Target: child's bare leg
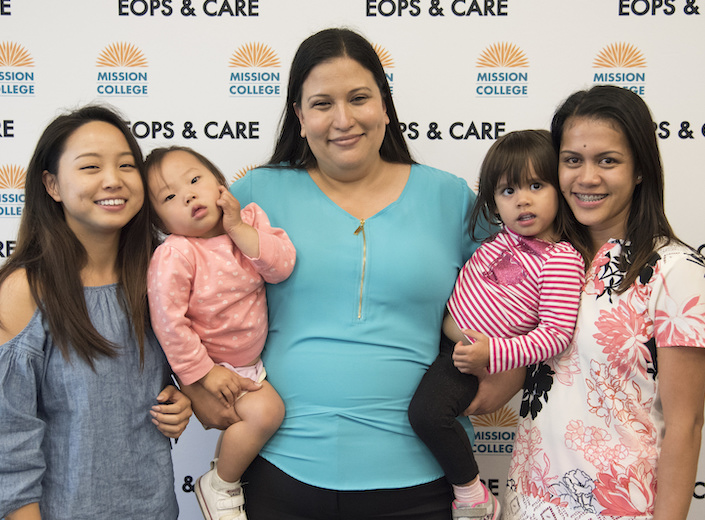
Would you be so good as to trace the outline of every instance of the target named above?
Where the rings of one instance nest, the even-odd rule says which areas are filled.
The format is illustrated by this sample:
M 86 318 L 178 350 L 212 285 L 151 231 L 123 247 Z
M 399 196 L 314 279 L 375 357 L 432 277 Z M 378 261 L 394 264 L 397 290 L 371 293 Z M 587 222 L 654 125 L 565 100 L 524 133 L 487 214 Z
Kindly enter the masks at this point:
M 235 404 L 236 411 L 242 420 L 227 428 L 220 439 L 217 469 L 218 476 L 226 482 L 236 482 L 241 476 L 266 442 L 280 426 L 284 416 L 284 405 L 276 390 L 265 380 L 262 388 L 254 392 L 250 392 L 241 397 Z

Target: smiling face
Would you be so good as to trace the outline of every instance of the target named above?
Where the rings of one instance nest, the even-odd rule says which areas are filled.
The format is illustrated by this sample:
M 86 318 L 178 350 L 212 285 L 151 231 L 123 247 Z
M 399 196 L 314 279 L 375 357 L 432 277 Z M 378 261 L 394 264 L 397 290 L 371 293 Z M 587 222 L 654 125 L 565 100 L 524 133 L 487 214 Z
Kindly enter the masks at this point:
M 213 173 L 193 155 L 185 151 L 169 151 L 162 159 L 161 164 L 150 168 L 148 172 L 148 184 L 151 204 L 168 233 L 186 236 L 208 238 L 223 234 L 222 211 L 216 203 L 220 196 L 220 184 Z
M 135 159 L 125 137 L 117 127 L 102 121 L 91 121 L 77 128 L 66 140 L 58 164 L 58 172 L 44 172 L 42 178 L 48 194 L 56 201 L 62 204 L 64 215 L 68 226 L 81 240 L 102 237 L 108 234 L 118 235 L 122 229 L 140 210 L 144 201 L 144 191 L 141 176 L 135 164 Z
M 381 160 L 379 153 L 389 121 L 380 91 L 371 72 L 356 61 L 347 57 L 340 57 L 323 62 L 312 69 L 303 84 L 300 104 L 295 104 L 295 111 L 301 124 L 301 136 L 307 139 L 310 148 L 316 159 L 318 169 L 323 173 L 343 180 L 356 172 L 363 172 Z
M 558 241 L 555 231 L 555 220 L 558 209 L 558 192 L 551 184 L 538 178 L 531 167 L 529 174 L 520 186 L 509 186 L 506 179 L 506 175 L 498 182 L 494 198 L 496 209 L 504 225 L 517 234 L 524 236 L 529 236 L 552 242 Z
M 634 189 L 640 181 L 635 172 L 633 156 L 625 135 L 618 126 L 609 120 L 580 117 L 570 118 L 566 123 L 561 142 L 559 160 L 559 179 L 562 192 L 578 221 L 588 227 L 595 247 L 598 248 L 611 238 L 618 239 L 625 238 L 628 218 Z

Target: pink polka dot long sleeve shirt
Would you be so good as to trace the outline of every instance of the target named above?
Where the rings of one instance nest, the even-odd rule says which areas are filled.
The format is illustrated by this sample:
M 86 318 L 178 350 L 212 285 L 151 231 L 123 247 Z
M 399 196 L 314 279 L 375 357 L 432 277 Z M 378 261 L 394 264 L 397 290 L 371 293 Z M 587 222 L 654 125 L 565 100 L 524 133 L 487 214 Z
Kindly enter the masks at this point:
M 199 238 L 171 235 L 156 249 L 151 262 L 148 275 L 148 293 L 152 325 L 173 370 L 184 384 L 189 385 L 204 377 L 215 364 L 224 362 L 236 367 L 252 364 L 260 355 L 267 335 L 268 323 L 265 283 L 278 283 L 289 277 L 295 265 L 295 249 L 288 236 L 282 229 L 271 227 L 268 217 L 260 207 L 252 202 L 241 211 L 242 220 L 256 229 L 259 236 L 260 257 L 253 259 L 243 254 L 226 234 L 211 238 Z

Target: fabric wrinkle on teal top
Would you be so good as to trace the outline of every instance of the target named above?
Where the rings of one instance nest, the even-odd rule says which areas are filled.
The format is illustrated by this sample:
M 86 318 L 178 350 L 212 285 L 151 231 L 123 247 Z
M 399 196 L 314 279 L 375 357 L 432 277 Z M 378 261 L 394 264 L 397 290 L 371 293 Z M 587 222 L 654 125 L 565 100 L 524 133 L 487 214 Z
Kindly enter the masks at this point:
M 320 190 L 306 171 L 287 168 L 258 168 L 233 184 L 230 189 L 243 206 L 255 201 L 268 215 L 273 226 L 284 228 L 297 250 L 297 264 L 289 280 L 267 287 L 270 328 L 263 356 L 269 379 L 286 404 L 286 417 L 280 429 L 262 450 L 262 456 L 292 477 L 318 487 L 341 490 L 380 489 L 413 486 L 443 477 L 442 470 L 408 424 L 407 408 L 416 386 L 438 353 L 442 316 L 459 270 L 477 245 L 471 241 L 468 231 L 469 214 L 475 197 L 463 179 L 424 165 L 413 165 L 407 185 L 397 200 L 364 222 L 365 233 L 355 233 L 362 222 L 340 208 Z M 470 421 L 462 418 L 471 432 Z

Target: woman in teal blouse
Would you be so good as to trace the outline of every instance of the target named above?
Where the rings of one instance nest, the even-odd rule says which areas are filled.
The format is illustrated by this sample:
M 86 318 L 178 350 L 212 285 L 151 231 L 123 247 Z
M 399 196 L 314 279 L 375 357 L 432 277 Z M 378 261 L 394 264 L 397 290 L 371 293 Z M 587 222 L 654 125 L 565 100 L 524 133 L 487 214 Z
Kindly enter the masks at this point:
M 414 518 L 426 520 L 449 520 L 452 497 L 442 470 L 408 424 L 407 407 L 417 384 L 438 353 L 442 316 L 458 272 L 476 246 L 468 234 L 468 219 L 475 197 L 465 181 L 448 173 L 413 162 L 404 141 L 383 69 L 370 43 L 352 31 L 329 28 L 302 42 L 291 67 L 287 102 L 280 137 L 268 167 L 255 169 L 230 188 L 243 206 L 255 200 L 269 215 L 272 225 L 285 228 L 297 250 L 297 266 L 288 281 L 267 288 L 271 327 L 263 356 L 269 379 L 285 401 L 286 417 L 282 425 L 243 478 L 250 520 Z

